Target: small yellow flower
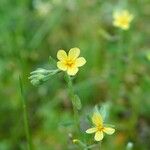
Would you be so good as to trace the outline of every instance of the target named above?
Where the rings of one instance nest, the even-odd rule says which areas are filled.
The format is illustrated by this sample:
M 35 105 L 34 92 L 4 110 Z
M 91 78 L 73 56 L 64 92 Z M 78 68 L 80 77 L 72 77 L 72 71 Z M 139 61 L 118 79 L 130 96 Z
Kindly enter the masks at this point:
M 129 29 L 130 25 L 130 23 L 133 19 L 133 15 L 128 12 L 127 10 L 122 10 L 124 11 L 115 11 L 113 14 L 113 20 L 114 18 L 113 24 L 115 27 L 119 27 L 124 30 L 125 30 Z
M 80 49 L 78 48 L 71 48 L 67 56 L 67 53 L 63 50 L 59 50 L 57 54 L 57 57 L 59 61 L 57 63 L 57 67 L 61 70 L 65 71 L 69 74 L 67 75 L 75 75 L 78 71 L 78 67 L 79 67 L 83 66 L 86 62 L 86 61 L 83 57 L 79 57 L 80 53 Z
M 89 128 L 91 129 L 86 130 L 86 133 L 91 134 L 91 133 L 95 133 L 95 135 L 94 139 L 97 141 L 101 141 L 102 140 L 104 136 L 103 132 L 104 132 L 110 135 L 114 133 L 115 131 L 115 129 L 110 127 L 105 127 L 104 123 L 103 125 L 103 120 L 101 115 L 99 114 L 101 113 L 95 112 L 92 117 L 92 122 L 95 127 Z

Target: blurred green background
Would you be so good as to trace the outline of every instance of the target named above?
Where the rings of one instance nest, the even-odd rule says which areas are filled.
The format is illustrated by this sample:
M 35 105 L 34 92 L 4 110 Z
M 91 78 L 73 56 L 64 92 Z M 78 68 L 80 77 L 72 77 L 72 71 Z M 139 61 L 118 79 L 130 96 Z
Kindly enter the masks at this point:
M 63 49 L 67 51 L 73 47 L 79 47 L 81 50 L 81 56 L 85 57 L 87 61 L 86 65 L 82 67 L 74 79 L 74 87 L 76 92 L 81 98 L 83 107 L 80 113 L 81 121 L 82 137 L 72 137 L 75 138 L 80 138 L 90 144 L 94 140 L 92 135 L 86 135 L 85 131 L 89 126 L 87 116 L 96 104 L 109 104 L 110 108 L 110 118 L 108 123 L 114 124 L 117 132 L 111 136 L 106 135 L 101 145 L 103 150 L 125 150 L 128 142 L 132 142 L 135 150 L 150 150 L 150 93 L 150 60 L 147 58 L 150 53 L 150 0 L 124 0 L 120 1 L 114 0 L 41 0 L 0 0 L 0 150 L 27 150 L 23 121 L 23 117 L 19 84 L 19 74 L 22 77 L 30 124 L 30 128 L 34 144 L 35 150 L 63 150 L 80 149 L 72 144 L 70 137 L 72 132 L 72 127 L 69 123 L 73 117 L 71 104 L 67 93 L 67 89 L 63 72 L 57 75 L 44 84 L 37 87 L 33 86 L 28 79 L 30 72 L 39 67 L 47 69 L 51 67 L 48 58 L 50 55 L 55 58 L 58 50 Z M 116 8 L 127 9 L 135 16 L 128 31 L 122 31 L 112 26 L 112 13 Z

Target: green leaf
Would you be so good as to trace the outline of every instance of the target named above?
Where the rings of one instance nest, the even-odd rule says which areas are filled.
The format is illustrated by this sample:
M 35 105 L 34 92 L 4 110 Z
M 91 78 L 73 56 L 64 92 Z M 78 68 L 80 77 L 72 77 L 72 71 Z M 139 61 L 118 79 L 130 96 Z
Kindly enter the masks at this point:
M 64 121 L 60 123 L 60 125 L 66 127 L 71 126 L 75 123 L 72 121 Z
M 110 107 L 110 103 L 103 103 L 101 106 L 101 107 L 97 105 L 95 106 L 94 111 L 95 112 L 97 112 L 101 114 L 104 121 L 106 121 L 108 119 Z
M 110 107 L 110 104 L 111 103 L 107 102 L 103 104 L 102 105 L 100 109 L 100 112 L 105 122 L 108 118 L 109 116 Z
M 73 104 L 79 111 L 82 107 L 81 101 L 78 95 L 74 95 L 73 100 Z
M 51 65 L 56 67 L 56 60 L 51 56 L 49 56 L 49 62 Z

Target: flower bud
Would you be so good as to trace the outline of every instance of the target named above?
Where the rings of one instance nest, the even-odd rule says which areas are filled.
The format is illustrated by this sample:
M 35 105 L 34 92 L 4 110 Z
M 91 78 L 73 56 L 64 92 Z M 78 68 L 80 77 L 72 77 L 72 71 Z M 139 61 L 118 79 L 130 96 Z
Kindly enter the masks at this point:
M 31 83 L 35 86 L 37 86 L 43 83 L 49 79 L 52 75 L 54 75 L 60 71 L 58 69 L 54 70 L 47 70 L 42 68 L 38 68 L 38 69 L 30 73 L 32 75 L 27 79 L 31 80 Z
M 126 150 L 132 150 L 133 146 L 133 143 L 132 142 L 128 142 L 126 148 Z

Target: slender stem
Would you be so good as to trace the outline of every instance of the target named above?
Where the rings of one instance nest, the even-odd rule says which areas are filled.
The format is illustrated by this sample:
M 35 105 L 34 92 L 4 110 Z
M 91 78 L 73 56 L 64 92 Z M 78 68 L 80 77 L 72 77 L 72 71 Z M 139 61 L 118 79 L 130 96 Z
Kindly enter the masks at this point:
M 118 45 L 118 49 L 120 53 L 123 52 L 124 48 L 123 43 L 124 41 L 123 36 L 123 32 L 120 28 L 119 33 L 119 38 Z
M 78 132 L 80 127 L 79 122 L 78 111 L 73 102 L 74 94 L 75 96 L 74 91 L 72 81 L 69 75 L 67 74 L 66 73 L 67 82 L 69 93 L 70 98 L 73 106 L 74 117 L 76 129 Z
M 101 146 L 101 142 L 99 142 L 98 146 L 99 144 L 99 150 L 102 150 Z
M 92 149 L 98 146 L 96 145 L 98 144 L 95 144 L 87 146 L 87 149 Z
M 121 30 L 120 29 L 118 33 L 120 38 L 118 40 L 118 49 L 116 51 L 116 58 L 114 62 L 115 62 L 115 69 L 116 69 L 113 85 L 113 92 L 114 90 L 112 98 L 113 97 L 115 101 L 117 99 L 119 95 L 118 96 L 119 92 L 118 94 L 120 86 L 120 85 L 122 78 L 124 71 L 123 73 L 124 69 L 123 60 L 122 56 L 123 58 L 124 49 L 124 45 L 123 41 L 124 43 L 123 35 L 123 31 Z
M 20 86 L 22 101 L 23 115 L 24 124 L 25 130 L 25 131 L 27 142 L 27 149 L 29 150 L 33 150 L 33 146 L 31 137 L 29 129 L 29 125 L 27 111 L 27 107 L 26 106 L 24 93 L 22 83 L 21 77 L 19 77 Z
M 124 46 L 123 39 L 124 41 L 123 36 L 123 32 L 121 29 L 119 33 L 120 38 L 118 42 L 118 51 L 117 56 L 118 60 L 117 65 L 118 69 L 117 67 L 117 75 L 118 73 L 117 77 L 118 75 L 118 80 L 121 81 L 121 79 L 123 71 L 123 57 L 122 59 L 124 51 Z

